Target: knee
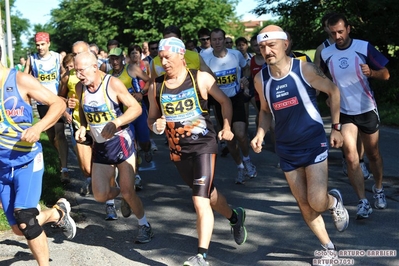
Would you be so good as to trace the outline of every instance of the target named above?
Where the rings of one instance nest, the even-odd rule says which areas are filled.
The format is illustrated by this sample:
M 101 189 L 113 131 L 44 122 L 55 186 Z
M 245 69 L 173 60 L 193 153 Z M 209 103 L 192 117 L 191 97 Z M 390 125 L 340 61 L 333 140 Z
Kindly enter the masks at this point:
M 39 210 L 36 208 L 28 208 L 30 209 L 25 209 L 17 210 L 14 212 L 14 216 L 17 222 L 18 228 L 20 230 L 27 240 L 32 240 L 40 236 L 43 231 L 43 229 L 40 225 L 38 221 L 36 216 L 39 215 Z

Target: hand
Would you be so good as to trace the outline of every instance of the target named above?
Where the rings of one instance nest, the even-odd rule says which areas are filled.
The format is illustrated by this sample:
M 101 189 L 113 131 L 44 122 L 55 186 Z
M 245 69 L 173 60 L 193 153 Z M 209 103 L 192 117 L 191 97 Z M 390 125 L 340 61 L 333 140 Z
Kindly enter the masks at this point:
M 337 148 L 338 148 L 342 147 L 343 143 L 343 137 L 340 131 L 338 131 L 333 129 L 331 130 L 330 139 L 330 147 Z
M 229 129 L 222 129 L 218 134 L 218 136 L 219 140 L 223 140 L 230 141 L 234 138 L 234 136 L 233 132 Z
M 67 104 L 68 108 L 73 109 L 76 107 L 79 101 L 76 98 L 75 94 L 73 94 L 72 97 L 68 98 Z
M 252 140 L 250 144 L 253 149 L 255 153 L 260 153 L 262 149 L 263 136 L 262 139 L 260 136 L 256 135 Z
M 86 128 L 84 127 L 80 127 L 75 133 L 75 139 L 78 143 L 82 143 L 82 142 L 86 141 Z
M 31 126 L 33 127 L 27 129 L 22 132 L 21 136 L 21 140 L 24 141 L 31 143 L 33 143 L 37 142 L 40 138 L 40 136 L 41 132 L 37 131 L 35 126 Z
M 142 100 L 143 96 L 141 93 L 134 93 L 132 94 L 135 99 L 139 102 L 143 101 Z
M 367 64 L 360 64 L 360 65 L 362 72 L 365 76 L 370 78 L 372 75 L 372 71 Z
M 163 132 L 166 128 L 166 120 L 165 116 L 161 116 L 161 118 L 158 118 L 155 123 L 156 123 L 156 130 L 159 132 Z

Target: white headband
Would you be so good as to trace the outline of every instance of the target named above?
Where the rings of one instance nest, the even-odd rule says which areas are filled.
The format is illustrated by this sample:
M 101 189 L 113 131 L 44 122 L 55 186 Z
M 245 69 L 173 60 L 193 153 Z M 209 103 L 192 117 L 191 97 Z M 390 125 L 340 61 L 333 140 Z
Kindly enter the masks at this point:
M 258 44 L 261 42 L 270 40 L 277 39 L 287 40 L 287 35 L 285 32 L 281 31 L 270 31 L 272 32 L 268 32 L 262 33 L 257 35 L 257 42 Z

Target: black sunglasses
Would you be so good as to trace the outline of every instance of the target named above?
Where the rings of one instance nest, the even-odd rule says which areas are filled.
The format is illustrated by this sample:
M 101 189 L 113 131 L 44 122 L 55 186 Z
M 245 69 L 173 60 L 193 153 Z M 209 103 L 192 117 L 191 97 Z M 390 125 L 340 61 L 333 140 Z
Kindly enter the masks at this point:
M 233 42 L 226 42 L 226 44 L 233 44 Z
M 210 40 L 210 37 L 206 38 L 201 38 L 198 40 L 202 41 L 206 41 Z
M 157 50 L 159 48 L 157 47 L 152 47 L 149 49 L 153 50 Z

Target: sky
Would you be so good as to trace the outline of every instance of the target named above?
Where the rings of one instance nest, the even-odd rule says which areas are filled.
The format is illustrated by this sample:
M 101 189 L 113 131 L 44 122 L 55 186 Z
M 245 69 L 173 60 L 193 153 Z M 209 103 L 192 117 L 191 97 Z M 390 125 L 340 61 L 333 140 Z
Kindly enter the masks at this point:
M 11 10 L 11 14 L 15 14 L 16 10 L 22 13 L 23 18 L 26 18 L 30 20 L 31 25 L 38 24 L 44 24 L 48 22 L 51 18 L 50 13 L 51 9 L 58 8 L 59 0 L 16 0 L 14 6 L 15 10 Z M 242 20 L 257 20 L 271 18 L 266 16 L 257 17 L 257 16 L 249 12 L 253 9 L 258 5 L 257 0 L 241 0 L 239 4 L 237 5 L 236 10 L 237 15 L 242 15 Z M 27 42 L 24 39 L 23 42 Z

